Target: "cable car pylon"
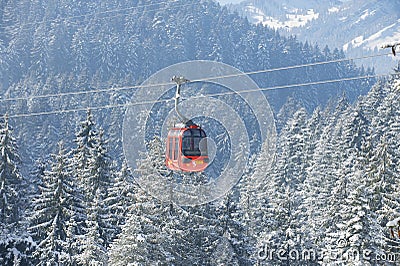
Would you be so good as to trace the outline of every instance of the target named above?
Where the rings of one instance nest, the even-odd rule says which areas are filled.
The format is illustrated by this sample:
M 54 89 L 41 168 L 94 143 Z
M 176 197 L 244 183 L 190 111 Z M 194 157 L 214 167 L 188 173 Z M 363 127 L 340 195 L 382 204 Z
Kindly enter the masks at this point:
M 396 50 L 397 46 L 400 46 L 400 43 L 398 42 L 393 44 L 388 44 L 384 45 L 381 47 L 382 49 L 391 48 L 391 49 L 393 56 L 396 56 Z

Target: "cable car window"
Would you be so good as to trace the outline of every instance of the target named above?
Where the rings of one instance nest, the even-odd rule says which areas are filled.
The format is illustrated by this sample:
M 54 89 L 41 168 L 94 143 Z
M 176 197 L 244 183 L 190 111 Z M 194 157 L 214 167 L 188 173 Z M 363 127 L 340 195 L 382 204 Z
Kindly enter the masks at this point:
M 168 156 L 171 160 L 172 159 L 173 151 L 173 138 L 171 137 L 169 137 L 168 152 L 169 152 Z
M 192 136 L 196 137 L 200 137 L 201 135 L 201 133 L 199 133 L 203 130 L 195 129 L 191 129 Z
M 175 142 L 174 149 L 174 160 L 177 160 L 178 156 L 179 148 L 179 140 L 178 138 L 174 138 Z
M 184 132 L 182 142 L 182 150 L 184 155 L 187 156 L 198 156 L 207 155 L 207 145 L 205 137 L 207 137 L 206 136 L 203 130 L 197 129 L 191 129 Z

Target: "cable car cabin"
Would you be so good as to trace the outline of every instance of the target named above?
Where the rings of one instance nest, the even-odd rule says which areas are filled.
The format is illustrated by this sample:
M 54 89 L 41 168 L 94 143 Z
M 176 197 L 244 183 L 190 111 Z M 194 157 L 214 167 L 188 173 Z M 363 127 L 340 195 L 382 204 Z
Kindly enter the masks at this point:
M 169 130 L 166 142 L 166 165 L 168 169 L 186 172 L 203 172 L 208 165 L 209 160 L 207 150 L 206 133 L 199 126 L 195 125 L 186 126 L 182 123 L 181 127 L 175 127 Z

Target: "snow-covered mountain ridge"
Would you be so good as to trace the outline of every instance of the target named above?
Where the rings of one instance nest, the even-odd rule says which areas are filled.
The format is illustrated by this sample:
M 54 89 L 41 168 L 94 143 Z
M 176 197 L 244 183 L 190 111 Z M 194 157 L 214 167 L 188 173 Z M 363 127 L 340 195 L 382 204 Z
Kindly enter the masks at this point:
M 338 0 L 319 2 L 320 1 L 290 0 L 279 1 L 275 0 L 247 0 L 237 4 L 230 4 L 230 8 L 247 17 L 251 22 L 264 25 L 278 30 L 284 35 L 295 35 L 302 41 L 308 41 L 312 43 L 318 43 L 322 48 L 326 45 L 343 49 L 351 57 L 362 56 L 380 52 L 381 46 L 388 43 L 400 41 L 400 0 L 370 0 L 366 1 L 354 0 L 336 1 Z M 387 58 L 379 58 L 375 61 L 361 62 L 368 65 L 373 64 L 379 73 L 389 72 L 396 62 L 391 56 Z

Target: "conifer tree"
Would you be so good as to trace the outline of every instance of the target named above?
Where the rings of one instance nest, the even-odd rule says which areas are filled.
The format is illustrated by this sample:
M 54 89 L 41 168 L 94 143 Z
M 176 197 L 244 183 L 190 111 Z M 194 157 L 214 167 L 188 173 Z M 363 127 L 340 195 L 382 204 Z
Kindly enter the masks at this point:
M 97 130 L 92 114 L 89 110 L 85 121 L 81 122 L 81 127 L 76 136 L 76 140 L 77 147 L 73 150 L 74 174 L 84 192 L 84 203 L 87 217 L 98 217 L 97 221 L 99 229 L 99 233 L 102 240 L 103 247 L 106 249 L 115 237 L 119 229 L 112 226 L 114 218 L 112 213 L 107 205 L 109 194 L 114 176 L 111 157 L 110 159 L 106 147 L 107 143 L 103 136 L 104 134 L 102 130 Z M 96 210 L 96 214 L 89 213 Z M 86 227 L 86 234 L 90 232 Z M 98 206 L 93 206 L 93 204 L 98 204 Z M 87 223 L 85 227 L 90 226 Z M 97 195 L 99 193 L 102 195 Z
M 100 229 L 100 235 L 104 242 L 105 247 L 106 249 L 115 237 L 119 229 L 113 227 L 112 224 L 114 219 L 110 207 L 107 203 L 109 200 L 109 190 L 111 189 L 114 178 L 114 174 L 112 166 L 112 162 L 107 152 L 106 146 L 106 142 L 103 137 L 103 132 L 101 129 L 98 138 L 96 141 L 96 145 L 92 152 L 89 162 L 90 175 L 89 179 L 89 183 L 91 187 L 93 200 L 89 202 L 87 206 L 89 211 L 88 214 L 93 207 L 98 208 L 98 214 L 100 218 L 98 221 Z M 92 204 L 97 204 L 97 206 L 92 206 Z M 98 200 L 94 200 L 95 197 Z
M 17 167 L 19 161 L 19 157 L 17 152 L 16 141 L 12 135 L 12 131 L 8 123 L 7 115 L 0 130 L 0 150 L 1 159 L 0 164 L 0 222 L 5 225 L 18 223 L 23 213 L 23 201 L 22 199 L 23 191 L 21 191 L 23 180 L 22 176 L 21 176 Z
M 76 134 L 75 143 L 76 141 L 76 147 L 73 152 L 73 156 L 75 167 L 75 174 L 85 194 L 85 202 L 91 202 L 95 196 L 94 192 L 98 187 L 98 183 L 94 184 L 93 175 L 90 163 L 94 161 L 93 155 L 96 153 L 92 150 L 95 150 L 99 144 L 98 139 L 99 134 L 95 126 L 95 122 L 93 120 L 93 116 L 90 110 L 88 110 L 86 120 L 80 123 L 80 128 Z
M 271 154 L 274 150 L 264 144 L 260 153 L 257 157 L 252 159 L 249 168 L 253 170 L 244 174 L 239 183 L 235 188 L 239 191 L 239 199 L 235 209 L 231 215 L 234 222 L 244 230 L 240 232 L 241 237 L 239 238 L 243 245 L 242 253 L 246 253 L 247 258 L 251 261 L 255 260 L 257 243 L 263 241 L 264 237 L 263 233 L 271 228 L 274 221 L 275 221 L 271 204 L 271 200 L 276 190 L 274 180 L 272 177 L 274 166 L 275 154 Z
M 26 231 L 27 222 L 26 224 L 25 211 L 27 202 L 26 187 L 26 183 L 19 171 L 19 157 L 17 149 L 16 140 L 13 135 L 11 127 L 9 125 L 8 116 L 6 115 L 0 125 L 0 264 L 5 265 L 15 265 L 26 264 L 30 261 L 28 257 L 34 246 L 35 245 Z
M 72 252 L 70 243 L 67 237 L 71 238 L 74 236 L 68 235 L 68 225 L 72 219 L 76 221 L 82 221 L 85 219 L 81 203 L 82 197 L 79 189 L 73 179 L 71 171 L 69 157 L 60 141 L 59 146 L 58 154 L 53 155 L 53 160 L 49 169 L 44 172 L 42 183 L 39 188 L 40 194 L 35 197 L 33 201 L 33 212 L 30 221 L 30 231 L 38 245 L 34 253 L 34 256 L 39 265 L 56 264 L 65 264 L 73 261 L 74 252 Z
M 105 239 L 104 233 L 105 235 L 104 228 L 100 225 L 104 223 L 104 215 L 102 212 L 104 209 L 102 195 L 102 191 L 96 191 L 94 200 L 87 210 L 86 221 L 86 227 L 84 228 L 84 232 L 79 238 L 79 247 L 81 250 L 81 252 L 75 256 L 76 260 L 79 265 L 108 265 L 108 257 Z
M 306 142 L 309 137 L 307 129 L 307 112 L 303 109 L 299 109 L 288 122 L 284 128 L 279 143 L 281 152 L 272 171 L 271 177 L 273 180 L 269 187 L 270 194 L 269 199 L 270 212 L 266 216 L 268 224 L 261 233 L 258 238 L 258 246 L 267 245 L 280 250 L 285 250 L 287 256 L 290 249 L 300 250 L 306 240 L 306 236 L 302 230 L 302 226 L 300 223 L 304 215 L 304 211 L 301 207 L 305 197 L 301 189 L 306 176 L 306 169 L 309 163 L 304 155 L 306 152 Z M 270 263 L 282 263 L 276 258 Z M 295 261 L 290 261 L 290 265 L 295 264 L 301 262 Z
M 343 118 L 343 114 L 347 109 L 349 105 L 345 97 L 341 97 L 338 102 L 335 108 L 331 108 L 324 111 L 321 123 L 320 136 L 314 144 L 314 150 L 310 164 L 307 170 L 307 176 L 303 188 L 306 194 L 306 198 L 303 206 L 306 212 L 307 221 L 303 226 L 308 235 L 309 247 L 324 251 L 327 246 L 329 246 L 327 237 L 334 229 L 335 224 L 339 222 L 338 212 L 342 206 L 343 191 L 337 188 L 338 181 L 340 177 L 338 173 L 342 166 L 341 150 L 342 144 L 340 140 L 343 130 L 343 125 L 341 121 Z
M 399 208 L 400 206 L 399 166 L 398 165 L 400 154 L 398 147 L 400 129 L 397 118 L 400 113 L 400 105 L 398 99 L 398 93 L 396 90 L 399 88 L 397 79 L 393 79 L 384 84 L 382 90 L 387 91 L 387 95 L 383 100 L 377 111 L 377 114 L 372 121 L 373 133 L 371 137 L 371 141 L 375 147 L 369 160 L 368 168 L 366 172 L 370 186 L 370 195 L 369 200 L 371 208 L 379 214 L 377 221 L 384 232 L 382 236 L 386 243 L 386 247 L 392 252 L 398 252 L 400 244 L 400 240 L 395 239 L 386 226 L 388 222 L 395 219 L 400 216 Z
M 249 265 L 253 262 L 251 256 L 254 251 L 254 245 L 253 236 L 248 235 L 248 229 L 242 218 L 242 217 L 245 212 L 240 208 L 238 192 L 240 191 L 236 188 L 220 199 L 215 202 L 216 208 L 215 212 L 218 219 L 218 225 L 222 231 L 217 235 L 219 236 L 218 243 L 213 252 L 212 257 L 212 263 L 219 265 Z
M 124 162 L 121 168 L 115 175 L 114 183 L 109 190 L 109 195 L 105 202 L 108 207 L 110 215 L 112 227 L 116 230 L 113 235 L 117 236 L 121 231 L 121 227 L 126 221 L 130 213 L 129 210 L 133 202 L 133 195 L 132 176 L 126 162 Z
M 171 209 L 170 202 L 164 203 L 160 202 L 149 195 L 136 184 L 133 187 L 134 202 L 130 207 L 130 217 L 122 227 L 122 232 L 114 242 L 111 247 L 109 252 L 110 260 L 110 264 L 115 265 L 127 265 L 132 264 L 147 265 L 160 264 L 164 263 L 169 264 L 173 264 L 176 260 L 171 253 L 171 249 L 176 251 L 177 248 L 170 239 L 173 237 L 179 237 L 180 231 L 172 231 L 171 223 L 177 222 L 177 218 L 174 214 L 174 209 Z

